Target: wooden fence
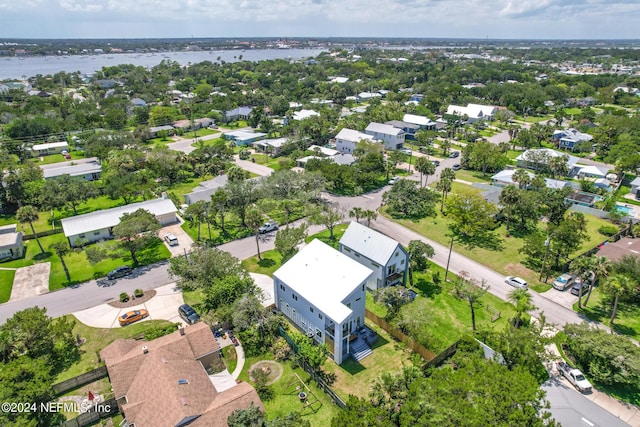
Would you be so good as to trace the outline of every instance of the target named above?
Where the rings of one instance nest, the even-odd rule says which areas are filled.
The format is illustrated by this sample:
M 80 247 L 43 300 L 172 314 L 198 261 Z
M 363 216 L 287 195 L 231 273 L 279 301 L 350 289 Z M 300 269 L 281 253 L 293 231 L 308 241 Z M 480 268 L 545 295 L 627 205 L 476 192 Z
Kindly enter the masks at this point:
M 67 391 L 75 389 L 83 385 L 88 384 L 97 380 L 104 378 L 108 376 L 108 374 L 106 366 L 103 366 L 82 374 L 72 378 L 53 385 L 53 389 L 57 395 L 61 395 Z
M 421 355 L 426 361 L 430 361 L 436 358 L 436 354 L 426 348 L 418 343 L 412 338 L 390 324 L 383 318 L 378 316 L 367 309 L 365 311 L 365 317 L 375 323 L 395 338 L 405 344 L 413 351 Z
M 119 413 L 119 408 L 114 397 L 103 402 L 97 403 L 95 407 L 84 413 L 72 419 L 67 421 L 60 426 L 64 427 L 83 427 L 95 424 L 97 422 L 102 419 L 113 415 Z

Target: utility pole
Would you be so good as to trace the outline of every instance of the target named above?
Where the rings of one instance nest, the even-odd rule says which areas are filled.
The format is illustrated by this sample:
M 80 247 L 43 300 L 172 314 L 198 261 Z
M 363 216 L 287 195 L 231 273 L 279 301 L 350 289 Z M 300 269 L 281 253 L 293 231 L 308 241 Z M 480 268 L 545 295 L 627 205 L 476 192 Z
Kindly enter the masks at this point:
M 545 253 L 542 264 L 539 280 L 542 281 L 542 279 L 544 272 L 549 251 L 550 250 L 551 236 L 548 236 L 544 243 L 544 244 L 546 248 Z M 545 275 L 545 283 L 547 278 Z

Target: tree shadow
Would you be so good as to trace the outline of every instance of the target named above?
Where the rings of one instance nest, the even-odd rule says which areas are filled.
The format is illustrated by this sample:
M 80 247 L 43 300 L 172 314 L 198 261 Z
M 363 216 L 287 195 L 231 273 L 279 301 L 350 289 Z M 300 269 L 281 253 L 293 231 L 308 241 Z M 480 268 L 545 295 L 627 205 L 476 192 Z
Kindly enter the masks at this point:
M 269 258 L 264 258 L 258 261 L 258 265 L 263 268 L 268 268 L 274 266 L 276 263 L 273 259 Z
M 33 260 L 38 261 L 46 260 L 52 257 L 53 253 L 49 251 L 45 251 L 47 252 L 36 254 L 33 258 Z
M 351 375 L 354 375 L 367 369 L 359 362 L 351 358 L 349 358 L 340 365 L 341 368 Z
M 464 236 L 459 239 L 459 243 L 468 248 L 468 249 L 479 248 L 485 249 L 493 251 L 502 251 L 505 247 L 505 243 L 503 238 L 494 232 L 488 232 L 480 235 L 474 236 Z
M 422 295 L 428 298 L 431 298 L 438 294 L 442 293 L 442 287 L 438 284 L 436 284 L 432 281 L 427 281 L 424 277 L 414 281 L 414 287 L 418 289 Z

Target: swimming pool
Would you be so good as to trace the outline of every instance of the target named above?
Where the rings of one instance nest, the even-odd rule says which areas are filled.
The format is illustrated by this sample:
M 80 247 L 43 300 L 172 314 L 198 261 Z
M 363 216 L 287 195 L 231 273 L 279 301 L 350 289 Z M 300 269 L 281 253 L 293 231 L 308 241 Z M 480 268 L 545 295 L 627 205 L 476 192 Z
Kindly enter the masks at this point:
M 634 210 L 633 208 L 628 206 L 618 205 L 616 209 L 619 212 L 624 215 L 630 216 L 634 216 Z

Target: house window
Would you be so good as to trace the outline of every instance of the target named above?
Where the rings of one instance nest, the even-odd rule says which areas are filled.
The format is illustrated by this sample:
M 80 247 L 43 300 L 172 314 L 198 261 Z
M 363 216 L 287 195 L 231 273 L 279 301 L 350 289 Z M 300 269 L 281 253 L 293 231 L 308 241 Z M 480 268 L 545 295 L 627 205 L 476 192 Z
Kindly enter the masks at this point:
M 79 237 L 84 239 L 86 236 L 85 234 L 80 234 Z
M 362 290 L 364 293 L 365 289 L 365 285 L 363 282 L 362 286 Z
M 403 258 L 401 261 L 401 265 L 404 265 L 405 264 L 405 260 Z
M 320 318 L 322 320 L 323 319 L 323 315 L 320 313 L 318 313 L 319 320 Z
M 293 294 L 292 295 L 292 299 L 296 301 L 298 301 L 298 299 L 297 295 Z
M 100 235 L 100 231 L 94 231 L 93 234 L 95 236 Z
M 316 328 L 316 335 L 320 338 L 322 338 L 322 333 L 320 329 Z
M 280 284 L 280 289 L 284 291 L 286 290 L 284 286 L 285 285 Z
M 397 251 L 395 254 L 395 256 L 396 258 L 399 254 Z
M 375 268 L 379 268 L 379 265 L 375 263 L 372 262 L 371 265 Z
M 360 256 L 360 254 L 359 253 L 355 253 L 355 255 L 358 259 Z
M 313 313 L 314 311 L 313 307 L 309 307 L 310 312 Z
M 351 303 L 347 303 L 347 307 L 350 308 L 351 308 Z
M 351 249 L 347 248 L 348 247 L 343 247 L 344 251 L 351 253 L 352 252 Z
M 362 298 L 357 298 L 356 301 L 360 301 L 361 299 Z

